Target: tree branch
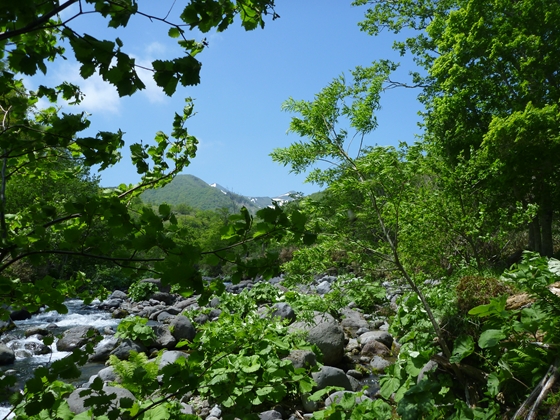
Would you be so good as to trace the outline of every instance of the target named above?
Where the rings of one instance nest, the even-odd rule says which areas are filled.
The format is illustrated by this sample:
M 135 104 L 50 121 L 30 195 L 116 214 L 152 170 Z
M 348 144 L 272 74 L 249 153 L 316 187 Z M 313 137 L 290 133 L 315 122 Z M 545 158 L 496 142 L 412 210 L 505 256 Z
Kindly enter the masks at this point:
M 40 29 L 40 26 L 46 23 L 54 16 L 58 14 L 73 4 L 80 0 L 69 0 L 64 3 L 58 7 L 43 15 L 23 28 L 17 29 L 10 31 L 6 31 L 0 34 L 0 41 L 7 40 L 13 37 L 34 31 Z

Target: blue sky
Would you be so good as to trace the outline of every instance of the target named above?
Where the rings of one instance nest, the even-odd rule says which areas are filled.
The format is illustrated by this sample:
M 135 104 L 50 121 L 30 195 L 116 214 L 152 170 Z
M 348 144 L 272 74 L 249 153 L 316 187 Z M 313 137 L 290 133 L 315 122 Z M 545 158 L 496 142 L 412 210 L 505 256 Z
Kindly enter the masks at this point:
M 81 85 L 86 97 L 80 108 L 91 114 L 92 132 L 124 130 L 127 143 L 122 161 L 116 166 L 101 173 L 102 186 L 137 183 L 139 178 L 128 158 L 128 144 L 139 141 L 150 142 L 158 130 L 169 133 L 174 112 L 182 110 L 185 97 L 194 97 L 197 115 L 188 124 L 189 132 L 200 140 L 197 156 L 185 171 L 211 183 L 216 182 L 237 193 L 255 196 L 274 196 L 293 190 L 308 194 L 320 188 L 303 182 L 305 176 L 289 174 L 289 169 L 272 161 L 268 154 L 276 147 L 286 147 L 299 137 L 286 134 L 291 115 L 281 111 L 281 103 L 289 97 L 309 100 L 335 77 L 359 65 L 366 66 L 374 60 L 389 58 L 401 63 L 401 68 L 392 78 L 407 81 L 407 73 L 414 68 L 410 57 L 401 57 L 390 48 L 395 36 L 389 32 L 374 38 L 360 31 L 357 24 L 363 17 L 365 9 L 352 6 L 348 0 L 278 0 L 276 10 L 281 17 L 274 21 L 268 21 L 264 29 L 245 32 L 237 21 L 223 33 L 204 34 L 192 33 L 193 38 L 207 37 L 210 46 L 196 57 L 202 62 L 201 85 L 193 87 L 180 87 L 172 99 L 159 91 L 147 73 L 139 73 L 148 86 L 146 90 L 131 97 L 119 99 L 114 89 L 94 76 L 84 81 L 78 77 L 78 66 L 70 59 L 53 63 L 47 74 L 48 83 L 67 80 Z M 127 29 L 105 29 L 107 23 L 90 15 L 78 18 L 72 26 L 80 32 L 107 39 L 118 36 L 124 41 L 124 50 L 135 57 L 139 64 L 148 65 L 151 59 L 177 56 L 181 51 L 167 35 L 168 28 L 165 24 L 153 23 L 139 16 L 133 18 Z M 410 89 L 393 89 L 384 94 L 381 104 L 383 108 L 378 114 L 379 128 L 367 138 L 368 144 L 395 145 L 400 141 L 413 142 L 415 134 L 419 134 L 417 91 Z M 165 15 L 172 1 L 160 0 L 148 10 L 140 1 L 140 9 L 159 16 Z M 36 87 L 39 81 L 31 79 L 27 83 Z M 175 10 L 181 9 L 179 0 Z

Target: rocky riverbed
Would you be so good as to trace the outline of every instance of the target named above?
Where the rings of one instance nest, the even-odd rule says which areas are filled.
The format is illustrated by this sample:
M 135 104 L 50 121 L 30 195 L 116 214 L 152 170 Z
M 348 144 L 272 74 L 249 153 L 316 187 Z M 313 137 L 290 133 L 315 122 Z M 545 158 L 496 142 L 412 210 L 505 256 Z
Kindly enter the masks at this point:
M 224 311 L 219 298 L 212 299 L 206 307 L 200 308 L 197 297 L 184 298 L 171 293 L 163 286 L 146 300 L 133 303 L 125 292 L 115 291 L 104 301 L 85 307 L 79 300 L 66 303 L 70 310 L 68 315 L 61 315 L 53 312 L 41 313 L 21 321 L 15 321 L 17 328 L 3 335 L 0 356 L 6 374 L 17 375 L 19 385 L 29 376 L 36 367 L 65 356 L 74 349 L 82 347 L 94 336 L 101 337 L 80 379 L 74 382 L 79 388 L 67 398 L 71 410 L 77 414 L 86 410 L 84 403 L 85 397 L 80 397 L 80 390 L 87 389 L 97 377 L 103 381 L 106 392 L 115 393 L 115 398 L 135 398 L 128 390 L 118 387 L 119 378 L 112 366 L 104 366 L 111 355 L 125 361 L 133 351 L 154 355 L 158 351 L 164 351 L 159 362 L 161 367 L 189 354 L 175 346 L 183 340 L 192 341 L 201 325 L 216 321 Z M 345 391 L 333 394 L 325 402 L 312 402 L 303 397 L 299 405 L 287 407 L 280 404 L 259 414 L 261 419 L 293 419 L 311 417 L 313 412 L 324 408 L 344 394 L 364 391 L 362 397 L 375 399 L 378 389 L 378 376 L 393 362 L 399 348 L 389 333 L 386 319 L 376 314 L 365 313 L 353 303 L 339 310 L 337 318 L 328 313 L 315 312 L 311 320 L 299 321 L 297 312 L 286 302 L 264 303 L 257 310 L 290 322 L 289 331 L 304 333 L 308 341 L 320 348 L 322 364 L 317 364 L 317 355 L 308 350 L 294 350 L 287 356 L 295 367 L 316 366 L 311 374 L 318 390 L 332 385 L 342 387 Z M 147 318 L 155 336 L 149 343 L 115 337 L 115 330 L 120 319 L 133 315 Z M 196 414 L 206 420 L 221 420 L 222 409 L 211 401 L 185 396 L 181 401 L 183 414 Z M 335 276 L 318 276 L 313 284 L 298 288 L 300 293 L 326 295 L 337 280 Z M 254 281 L 244 281 L 236 285 L 227 284 L 227 292 L 237 294 L 255 287 Z M 41 338 L 49 333 L 60 336 L 51 347 L 42 345 Z M 281 277 L 269 282 L 280 290 L 284 290 Z M 160 285 L 156 279 L 146 279 L 145 281 Z M 183 314 L 199 314 L 191 319 Z

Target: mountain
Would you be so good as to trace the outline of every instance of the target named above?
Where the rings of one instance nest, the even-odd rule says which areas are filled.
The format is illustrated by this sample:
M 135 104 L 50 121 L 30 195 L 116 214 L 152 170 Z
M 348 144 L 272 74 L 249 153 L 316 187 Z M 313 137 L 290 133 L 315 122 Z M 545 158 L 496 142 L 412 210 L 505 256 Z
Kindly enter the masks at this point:
M 289 195 L 295 192 L 289 192 L 276 197 L 249 197 L 234 193 L 217 183 L 209 184 L 202 180 L 192 175 L 178 175 L 168 184 L 164 187 L 159 189 L 146 191 L 140 196 L 145 203 L 152 204 L 160 204 L 164 202 L 171 205 L 185 204 L 194 208 L 205 210 L 213 210 L 221 208 L 228 208 L 231 212 L 236 212 L 244 205 L 252 214 L 261 208 L 271 205 L 272 201 L 276 201 L 280 204 L 293 200 Z

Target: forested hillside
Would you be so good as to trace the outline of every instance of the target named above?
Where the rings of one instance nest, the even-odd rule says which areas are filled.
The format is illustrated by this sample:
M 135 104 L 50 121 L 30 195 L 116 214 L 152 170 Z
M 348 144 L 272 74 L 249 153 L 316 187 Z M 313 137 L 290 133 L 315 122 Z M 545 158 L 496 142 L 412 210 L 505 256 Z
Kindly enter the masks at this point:
M 142 200 L 149 204 L 157 204 L 166 203 L 173 205 L 184 204 L 202 210 L 213 210 L 221 208 L 225 208 L 232 212 L 237 212 L 240 208 L 244 206 L 253 212 L 257 209 L 252 202 L 244 197 L 233 193 L 225 194 L 217 188 L 214 188 L 202 180 L 192 175 L 178 175 L 168 184 L 162 188 L 155 190 L 146 190 L 141 196 Z
M 187 128 L 196 113 L 191 97 L 166 130 L 128 145 L 139 183 L 104 190 L 94 172 L 119 167 L 125 145 L 121 129 L 92 131 L 89 113 L 71 111 L 85 96 L 74 82 L 31 84 L 35 74 L 52 72 L 53 63 L 73 57 L 77 64 L 69 81 L 97 76 L 124 98 L 155 87 L 171 97 L 178 88 L 200 84 L 200 54 L 209 44 L 196 36 L 225 32 L 234 23 L 247 30 L 261 29 L 280 17 L 272 0 L 181 1 L 181 12 L 148 13 L 134 0 L 0 1 L 0 313 L 3 322 L 0 363 L 9 367 L 0 378 L 8 417 L 23 419 L 276 419 L 280 418 L 347 419 L 530 419 L 559 418 L 560 312 L 560 225 L 558 221 L 560 197 L 560 2 L 540 0 L 354 0 L 365 14 L 359 28 L 373 37 L 386 30 L 395 35 L 395 51 L 413 57 L 417 66 L 404 81 L 396 79 L 399 63 L 383 58 L 334 78 L 311 98 L 287 98 L 281 108 L 291 116 L 288 129 L 298 140 L 271 149 L 271 159 L 322 188 L 319 194 L 256 210 L 246 198 L 224 193 L 193 176 L 180 175 L 195 158 L 199 141 Z M 50 327 L 17 333 L 34 339 L 29 348 L 8 348 L 17 321 L 54 310 L 65 315 L 69 299 L 81 299 L 86 306 L 99 296 L 99 306 L 121 320 L 116 330 L 86 328 L 60 360 L 45 359 L 23 382 L 11 365 L 29 353 L 50 354 L 52 346 L 68 340 Z M 381 146 L 372 139 L 386 92 L 414 88 L 423 110 L 418 135 L 395 146 Z M 130 21 L 161 24 L 175 50 L 153 49 L 155 57 L 138 65 L 133 46 L 122 42 Z M 113 369 L 76 384 L 87 362 L 99 357 Z M 100 21 L 111 29 L 109 40 L 97 32 Z M 82 33 L 81 23 L 91 20 L 91 34 Z

